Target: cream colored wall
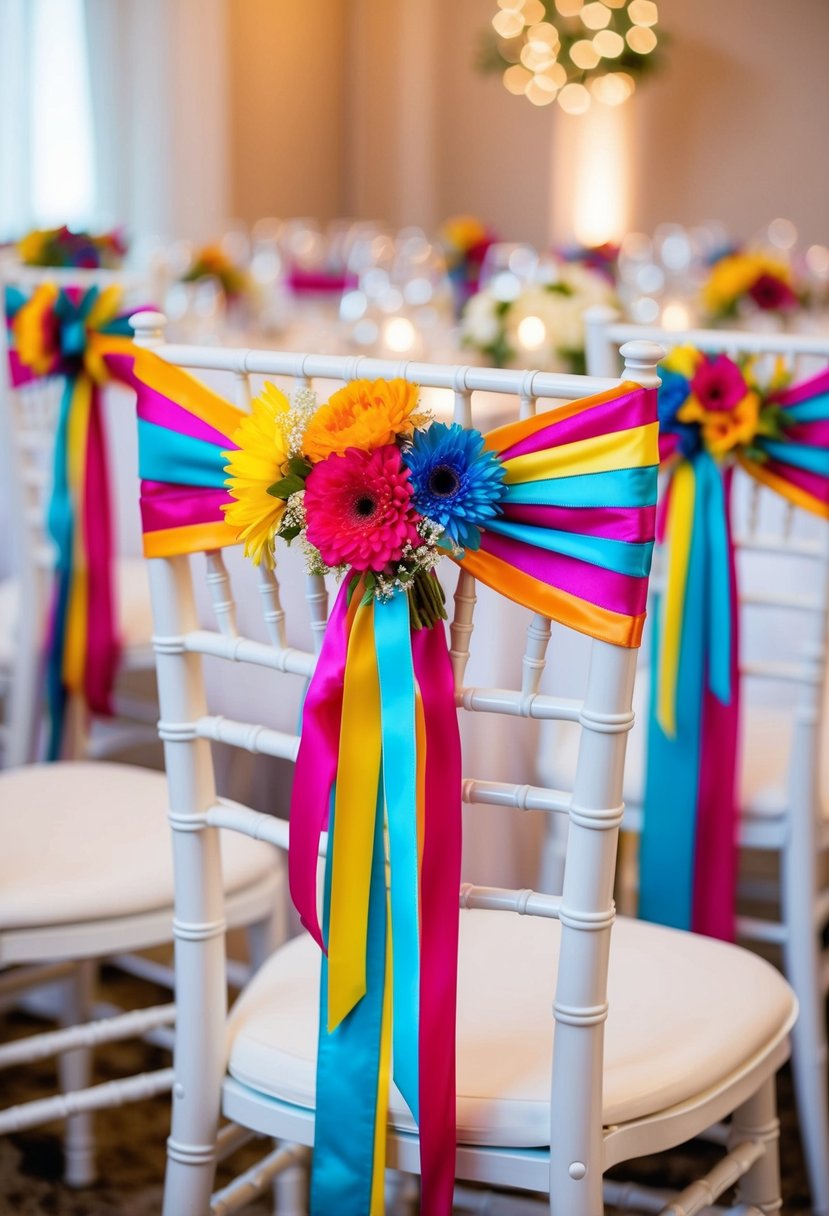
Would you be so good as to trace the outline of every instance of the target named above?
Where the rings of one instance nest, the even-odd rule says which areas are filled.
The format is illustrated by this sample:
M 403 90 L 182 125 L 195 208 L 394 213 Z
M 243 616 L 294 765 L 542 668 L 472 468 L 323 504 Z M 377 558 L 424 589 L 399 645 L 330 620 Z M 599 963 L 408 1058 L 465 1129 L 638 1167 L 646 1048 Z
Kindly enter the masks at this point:
M 506 237 L 546 244 L 555 228 L 554 210 L 566 228 L 572 141 L 579 122 L 509 95 L 494 76 L 483 76 L 473 67 L 479 37 L 494 11 L 494 0 L 321 0 L 296 5 L 283 0 L 229 0 L 232 202 L 236 214 L 251 220 L 262 214 L 351 215 L 430 227 L 452 212 L 470 210 L 482 216 Z M 737 235 L 748 236 L 778 214 L 793 218 L 806 242 L 829 240 L 829 163 L 821 154 L 829 102 L 829 76 L 824 65 L 829 38 L 828 0 L 803 0 L 787 5 L 764 0 L 661 0 L 661 20 L 672 41 L 665 73 L 637 91 L 629 117 L 638 176 L 630 207 L 630 225 L 649 230 L 662 220 L 695 223 L 716 217 Z
M 345 110 L 344 101 L 346 70 L 344 54 L 348 0 L 300 0 L 227 0 L 231 103 L 230 124 L 231 207 L 235 216 L 250 222 L 264 216 L 316 216 L 325 220 L 341 214 L 344 193 Z
M 829 98 L 829 73 L 825 67 L 829 41 L 829 3 L 825 0 L 800 0 L 783 3 L 764 0 L 660 0 L 661 19 L 673 38 L 669 65 L 664 74 L 640 91 L 634 116 L 648 182 L 636 206 L 636 224 L 646 230 L 664 219 L 691 224 L 710 218 L 723 219 L 735 235 L 747 237 L 778 214 L 794 220 L 805 243 L 829 241 L 829 161 L 824 154 Z

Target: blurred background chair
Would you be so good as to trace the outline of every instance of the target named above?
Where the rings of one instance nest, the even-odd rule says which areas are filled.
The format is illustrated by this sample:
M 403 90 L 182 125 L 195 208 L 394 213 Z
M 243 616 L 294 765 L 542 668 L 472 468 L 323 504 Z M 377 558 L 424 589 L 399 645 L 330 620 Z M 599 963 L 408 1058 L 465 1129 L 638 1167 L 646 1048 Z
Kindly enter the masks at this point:
M 793 1069 L 801 1135 L 809 1171 L 814 1211 L 829 1212 L 829 1084 L 827 1080 L 826 995 L 829 984 L 829 951 L 823 943 L 829 918 L 829 795 L 825 760 L 827 675 L 826 642 L 829 623 L 829 530 L 824 523 L 790 507 L 777 494 L 758 485 L 737 467 L 734 473 L 733 528 L 737 551 L 741 649 L 740 670 L 742 712 L 739 785 L 741 870 L 737 938 L 779 958 L 798 999 L 801 1013 L 793 1032 Z M 606 310 L 598 309 L 586 317 L 588 363 L 593 375 L 610 375 L 618 370 L 617 343 L 637 339 L 658 341 L 668 349 L 686 343 L 706 352 L 724 352 L 734 359 L 754 354 L 765 360 L 784 359 L 797 382 L 827 364 L 829 341 L 825 337 L 731 331 L 674 331 L 623 323 Z M 637 687 L 637 726 L 631 734 L 617 894 L 623 912 L 636 914 L 638 886 L 638 834 L 641 829 L 646 757 L 646 728 L 650 674 L 646 669 Z M 577 742 L 574 731 L 565 724 L 545 734 L 540 754 L 544 779 L 565 780 L 574 772 Z M 657 549 L 651 591 L 664 589 L 665 575 Z M 557 886 L 554 860 L 545 874 L 545 890 Z
M 15 566 L 0 579 L 0 671 L 6 696 L 3 728 L 4 762 L 7 767 L 29 762 L 41 754 L 44 710 L 44 650 L 54 585 L 55 548 L 46 524 L 53 479 L 53 453 L 64 377 L 48 375 L 14 387 L 10 376 L 5 323 L 0 329 L 0 410 L 8 494 L 6 498 L 8 515 L 3 522 Z M 123 478 L 133 479 L 134 447 L 128 441 L 135 427 L 117 427 L 121 454 L 110 441 L 106 454 L 111 480 L 111 501 L 100 508 L 109 513 L 115 529 L 114 591 L 121 647 L 118 680 L 113 697 L 114 718 L 100 721 L 94 731 L 81 706 L 70 708 L 65 743 L 66 757 L 105 755 L 154 742 L 157 707 L 152 676 L 151 617 L 146 573 L 139 557 L 124 556 L 117 546 L 132 521 L 135 542 L 139 533 L 137 511 L 119 512 Z M 126 300 L 141 302 L 142 279 L 118 271 L 34 269 L 0 261 L 0 297 L 7 287 L 17 287 L 27 296 L 40 284 L 53 283 L 89 288 L 122 287 Z M 130 395 L 114 385 L 110 391 L 121 409 L 131 409 Z
M 538 693 L 546 643 L 543 620 L 530 616 L 521 688 L 464 688 L 475 601 L 474 579 L 462 572 L 456 592 L 452 653 L 460 708 L 524 717 L 578 719 L 584 734 L 574 792 L 466 778 L 463 801 L 570 815 L 571 837 L 563 898 L 467 885 L 462 888 L 459 1038 L 459 1179 L 551 1193 L 552 1210 L 595 1214 L 602 1209 L 602 1173 L 614 1162 L 675 1145 L 735 1110 L 727 1162 L 682 1197 L 687 1212 L 698 1211 L 740 1177 L 742 1200 L 769 1214 L 779 1208 L 773 1074 L 785 1057 L 795 1004 L 789 988 L 767 964 L 732 946 L 635 922 L 613 923 L 612 891 L 626 733 L 630 726 L 635 654 L 594 642 L 586 691 L 576 704 Z M 211 715 L 196 655 L 231 658 L 220 683 L 247 686 L 249 666 L 271 671 L 280 700 L 289 675 L 307 680 L 316 658 L 273 633 L 268 646 L 225 629 L 236 599 L 226 589 L 218 632 L 196 630 L 194 559 L 182 556 L 150 562 L 156 632 L 175 641 L 158 654 L 164 736 L 176 846 L 176 918 L 191 929 L 177 938 L 180 1018 L 194 1032 L 179 1039 L 164 1212 L 195 1216 L 208 1209 L 215 1160 L 245 1127 L 282 1142 L 256 1167 L 213 1197 L 214 1207 L 231 1209 L 279 1182 L 290 1214 L 303 1210 L 302 1169 L 313 1135 L 319 951 L 304 933 L 276 952 L 247 987 L 224 1023 L 223 941 L 209 930 L 219 907 L 215 828 L 230 828 L 285 848 L 288 825 L 216 800 L 209 742 L 220 740 L 292 761 L 297 754 L 297 734 L 272 729 L 252 712 L 244 722 Z M 418 382 L 456 388 L 456 421 L 473 424 L 472 386 L 520 393 L 525 417 L 542 397 L 572 398 L 612 386 L 614 381 L 538 376 L 525 394 L 522 376 L 417 365 Z M 314 376 L 314 357 L 158 345 L 157 317 L 137 318 L 139 338 L 184 368 L 255 370 L 274 376 Z M 410 1118 L 392 1095 L 389 1164 L 401 1171 L 418 1171 L 418 1149 Z M 320 375 L 414 376 L 416 370 L 386 362 L 320 359 Z M 313 632 L 326 618 L 325 584 L 312 577 L 308 595 Z M 653 377 L 652 347 L 630 348 L 629 376 Z M 608 1184 L 608 1200 L 640 1199 L 641 1193 Z M 549 1097 L 553 1005 L 556 1022 L 552 1106 Z M 254 574 L 248 570 L 242 602 L 256 595 Z M 704 1022 L 704 1037 L 683 1029 Z M 610 946 L 609 1017 L 605 1044 Z M 220 1112 L 231 1121 L 218 1131 Z

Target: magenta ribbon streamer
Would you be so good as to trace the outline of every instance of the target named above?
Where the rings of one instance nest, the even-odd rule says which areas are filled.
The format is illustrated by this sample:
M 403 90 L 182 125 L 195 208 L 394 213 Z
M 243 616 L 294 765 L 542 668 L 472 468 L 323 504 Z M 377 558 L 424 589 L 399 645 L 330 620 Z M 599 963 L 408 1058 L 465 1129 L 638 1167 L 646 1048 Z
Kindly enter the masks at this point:
M 739 645 L 739 618 L 736 565 L 730 518 L 730 510 L 733 467 L 723 473 L 728 572 L 732 610 L 730 636 L 730 701 L 724 704 L 713 694 L 706 678 L 702 708 L 700 760 L 693 891 L 692 931 L 733 942 L 736 934 L 735 896 L 738 859 L 738 803 L 740 688 L 738 665 Z
M 555 411 L 550 414 L 550 424 L 540 428 L 500 453 L 500 458 L 505 461 L 518 456 L 548 449 L 551 445 L 551 438 L 554 433 L 556 447 L 601 435 L 626 431 L 654 422 L 652 398 L 637 385 L 631 392 L 594 406 L 590 409 L 561 420 L 556 420 Z
M 571 556 L 550 551 L 511 538 L 503 537 L 492 530 L 482 534 L 481 549 L 524 572 L 537 580 L 610 610 L 635 617 L 646 610 L 648 579 L 634 577 L 589 564 Z
M 319 658 L 305 698 L 300 742 L 292 790 L 290 813 L 289 884 L 292 899 L 304 926 L 321 948 L 325 949 L 317 909 L 317 874 L 320 838 L 327 827 L 331 793 L 336 779 L 348 638 L 347 634 L 348 580 L 344 580 L 329 620 Z
M 461 863 L 461 749 L 454 695 L 454 679 L 443 626 L 413 632 L 412 639 L 415 675 L 422 697 L 426 730 L 425 821 L 422 867 L 421 986 L 419 1046 L 420 1056 L 420 1143 L 422 1188 L 421 1209 L 423 1216 L 451 1216 L 455 1174 L 456 1119 L 455 1046 L 459 902 Z
M 113 540 L 111 523 L 109 481 L 99 387 L 93 383 L 91 400 L 87 444 L 83 523 L 87 560 L 88 586 L 86 660 L 84 692 L 89 708 L 96 713 L 107 715 L 112 713 L 112 691 L 120 653 L 120 642 L 117 632 L 113 580 Z

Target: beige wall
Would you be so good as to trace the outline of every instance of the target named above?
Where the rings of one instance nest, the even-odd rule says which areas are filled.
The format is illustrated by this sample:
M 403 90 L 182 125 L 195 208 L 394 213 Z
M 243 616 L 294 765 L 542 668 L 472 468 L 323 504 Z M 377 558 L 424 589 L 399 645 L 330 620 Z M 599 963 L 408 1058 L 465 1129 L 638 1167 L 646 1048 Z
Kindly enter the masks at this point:
M 347 0 L 227 0 L 231 98 L 230 125 L 231 207 L 235 216 L 251 222 L 263 216 L 317 216 L 324 220 L 342 214 L 344 188 L 345 72 L 344 54 Z
M 430 227 L 452 212 L 471 210 L 487 220 L 505 237 L 545 244 L 566 209 L 577 121 L 510 96 L 494 76 L 482 76 L 474 66 L 478 41 L 494 10 L 494 0 L 323 0 L 298 4 L 283 0 L 230 0 L 232 208 L 241 216 L 315 214 L 324 219 L 343 214 Z M 829 94 L 825 57 L 829 41 L 828 0 L 802 0 L 788 5 L 758 0 L 661 0 L 661 18 L 672 41 L 664 74 L 638 90 L 629 115 L 631 158 L 638 171 L 631 198 L 630 225 L 648 230 L 663 220 L 692 224 L 711 218 L 723 220 L 736 236 L 748 236 L 778 214 L 793 218 L 806 242 L 829 241 L 829 164 L 822 153 Z
M 829 3 L 825 0 L 791 0 L 787 3 L 754 0 L 661 0 L 661 16 L 672 37 L 669 63 L 663 75 L 641 90 L 635 117 L 644 168 L 649 177 L 636 208 L 636 223 L 647 230 L 663 219 L 691 224 L 711 218 L 723 219 L 735 235 L 747 237 L 777 215 L 795 221 L 805 242 L 829 242 L 829 161 L 824 154 L 829 103 L 829 71 L 825 68 L 829 42 Z

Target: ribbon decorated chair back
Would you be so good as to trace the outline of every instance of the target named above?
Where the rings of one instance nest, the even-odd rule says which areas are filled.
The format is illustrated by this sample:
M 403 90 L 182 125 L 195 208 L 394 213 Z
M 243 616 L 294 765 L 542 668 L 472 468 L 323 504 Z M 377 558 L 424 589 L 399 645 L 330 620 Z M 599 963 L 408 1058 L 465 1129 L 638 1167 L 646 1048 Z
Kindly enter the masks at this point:
M 818 768 L 824 703 L 829 586 L 829 340 L 801 335 L 707 331 L 677 334 L 618 323 L 599 311 L 588 321 L 590 369 L 605 371 L 614 366 L 614 342 L 645 334 L 675 348 L 660 368 L 660 450 L 663 468 L 660 493 L 658 571 L 653 582 L 651 694 L 640 867 L 640 914 L 649 919 L 731 940 L 735 934 L 742 686 L 747 678 L 769 685 L 797 719 L 788 757 L 789 788 L 799 790 L 809 804 L 789 811 L 819 817 Z M 741 645 L 742 623 L 749 629 Z
M 193 929 L 221 917 L 218 855 L 201 839 L 203 828 L 222 825 L 285 844 L 284 824 L 216 801 L 209 742 L 218 741 L 296 762 L 291 801 L 289 866 L 292 894 L 309 932 L 323 944 L 316 1112 L 286 1108 L 292 1139 L 314 1144 L 311 1211 L 355 1216 L 382 1214 L 388 1092 L 392 1077 L 418 1125 L 424 1215 L 450 1216 L 455 1172 L 455 1006 L 459 905 L 557 916 L 560 900 L 466 885 L 460 893 L 461 802 L 568 813 L 568 794 L 472 777 L 462 771 L 456 710 L 494 714 L 506 723 L 573 714 L 573 706 L 539 691 L 550 616 L 597 639 L 580 718 L 584 737 L 573 797 L 561 972 L 568 1013 L 556 1030 L 554 1075 L 555 1167 L 563 1181 L 572 1160 L 593 1161 L 601 1142 L 600 1019 L 576 1016 L 604 1000 L 608 951 L 595 945 L 612 924 L 612 874 L 625 743 L 653 538 L 657 451 L 653 390 L 634 382 L 379 363 L 370 360 L 161 346 L 158 313 L 133 317 L 139 346 L 111 360 L 137 391 L 145 551 L 150 563 L 161 711 L 174 827 L 182 829 L 176 854 L 176 919 Z M 427 611 L 435 590 L 373 599 L 367 579 L 344 578 L 329 616 L 326 584 L 320 575 L 303 576 L 300 556 L 283 545 L 258 567 L 258 591 L 234 597 L 239 552 L 221 552 L 238 541 L 225 470 L 246 452 L 252 478 L 268 452 L 251 435 L 273 441 L 275 389 L 262 392 L 249 415 L 197 380 L 186 369 L 235 371 L 238 399 L 249 404 L 249 372 L 280 378 L 299 410 L 315 378 L 388 377 L 399 401 L 404 382 L 435 387 L 453 390 L 458 427 L 472 427 L 472 388 L 489 389 L 522 417 L 487 434 L 482 442 L 505 471 L 501 511 L 455 552 L 460 572 L 447 560 L 438 567 L 443 582 L 456 585 L 453 620 L 414 629 L 415 612 Z M 178 1083 L 195 1100 L 175 1103 L 171 1141 L 184 1162 L 190 1145 L 213 1143 L 220 1095 L 205 1093 L 203 1081 L 223 1066 L 222 937 L 195 931 L 180 945 L 191 960 L 177 989 L 178 1016 L 189 1037 L 176 1062 Z M 526 655 L 520 671 L 498 674 L 498 688 L 465 686 L 478 581 L 490 584 L 523 608 L 504 603 L 505 628 L 526 630 Z M 228 660 L 212 687 L 226 703 L 236 683 L 245 720 L 211 714 L 199 655 Z M 204 553 L 215 626 L 199 626 L 192 555 Z M 634 374 L 651 382 L 657 347 L 631 349 Z M 250 690 L 255 667 L 283 674 L 259 702 Z M 299 729 L 286 680 L 310 680 Z M 579 1103 L 592 1096 L 591 1120 L 572 1119 L 572 1076 L 578 1076 Z M 165 1211 L 177 1211 L 177 1187 L 189 1181 L 171 1162 Z M 318 852 L 328 834 L 323 916 L 318 919 Z M 253 641 L 256 617 L 262 606 L 267 641 Z M 253 545 L 261 520 L 249 515 L 243 529 Z M 555 412 L 535 411 L 545 398 L 563 399 Z M 258 508 L 270 512 L 275 500 L 263 494 Z M 294 457 L 287 476 L 303 475 Z M 468 449 L 482 455 L 474 431 Z
M 38 272 L 20 269 L 0 286 L 4 296 L 4 320 L 0 342 L 3 427 L 14 508 L 8 521 L 17 531 L 24 611 L 18 624 L 15 716 L 10 734 L 9 762 L 18 763 L 30 758 L 31 726 L 39 699 L 37 674 L 43 661 L 50 721 L 47 755 L 52 760 L 60 754 L 68 698 L 76 697 L 94 713 L 108 714 L 119 649 L 112 581 L 112 513 L 100 390 L 111 374 L 102 357 L 130 337 L 120 278 L 105 271 Z

